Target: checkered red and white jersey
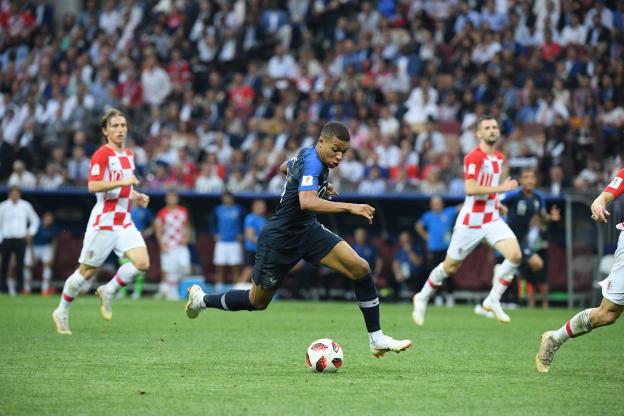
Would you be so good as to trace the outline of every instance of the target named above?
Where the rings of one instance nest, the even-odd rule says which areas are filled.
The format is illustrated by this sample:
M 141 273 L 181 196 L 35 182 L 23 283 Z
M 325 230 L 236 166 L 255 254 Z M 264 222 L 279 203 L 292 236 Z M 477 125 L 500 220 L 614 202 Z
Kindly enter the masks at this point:
M 92 228 L 104 230 L 117 230 L 125 228 L 133 224 L 130 213 L 130 198 L 133 190 L 132 186 L 122 186 L 109 191 L 96 193 L 97 201 L 91 212 L 88 228 Z M 133 152 L 127 149 L 117 152 L 103 144 L 92 156 L 88 181 L 117 181 L 129 178 L 134 172 L 135 168 Z
M 614 198 L 615 199 L 619 198 L 624 192 L 624 169 L 621 169 L 613 178 L 609 184 L 604 188 L 603 192 L 607 192 L 613 194 Z M 621 222 L 615 227 L 621 230 L 624 230 L 624 222 Z
M 464 179 L 475 179 L 480 186 L 497 186 L 501 179 L 504 158 L 501 152 L 496 151 L 491 156 L 484 152 L 478 145 L 477 147 L 467 154 L 464 159 Z M 485 224 L 499 219 L 499 204 L 496 192 L 486 195 L 467 195 L 462 209 L 457 219 L 457 223 L 472 228 L 479 228 Z
M 158 213 L 156 220 L 162 224 L 163 230 L 162 240 L 166 250 L 171 250 L 181 246 L 185 245 L 184 239 L 186 230 L 189 220 L 188 212 L 186 208 L 178 205 L 177 207 L 172 209 L 167 207 L 162 208 Z

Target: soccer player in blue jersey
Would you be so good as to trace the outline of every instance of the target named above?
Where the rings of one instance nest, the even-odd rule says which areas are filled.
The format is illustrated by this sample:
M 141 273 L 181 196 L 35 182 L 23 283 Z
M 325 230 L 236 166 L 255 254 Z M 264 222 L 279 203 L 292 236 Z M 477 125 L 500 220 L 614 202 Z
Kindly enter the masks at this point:
M 400 352 L 411 346 L 411 340 L 396 340 L 384 334 L 380 327 L 379 300 L 369 265 L 344 241 L 317 221 L 316 214 L 349 213 L 364 217 L 371 224 L 375 210 L 369 205 L 329 201 L 336 192 L 328 180 L 329 170 L 338 166 L 349 147 L 350 136 L 346 126 L 337 122 L 329 122 L 323 128 L 315 145 L 301 150 L 296 157 L 282 164 L 281 171 L 288 176 L 277 210 L 265 225 L 257 240 L 256 262 L 252 274 L 252 288 L 248 290 L 232 290 L 225 293 L 205 294 L 197 284 L 189 289 L 188 301 L 185 307 L 187 316 L 192 319 L 196 318 L 202 309 L 215 308 L 230 311 L 246 310 L 251 311 L 266 309 L 289 270 L 301 259 L 330 268 L 344 275 L 353 281 L 357 300 L 364 317 L 369 337 L 369 346 L 374 356 L 379 357 L 390 351 Z
M 427 259 L 428 275 L 439 264 L 444 261 L 449 245 L 455 221 L 459 210 L 458 206 L 445 207 L 441 196 L 434 195 L 430 201 L 430 210 L 424 213 L 416 223 L 415 228 L 420 237 L 427 243 Z M 447 306 L 454 306 L 453 287 L 453 277 L 449 276 L 444 282 L 446 291 L 446 302 Z
M 526 278 L 535 280 L 539 275 L 533 276 L 544 269 L 544 260 L 538 253 L 534 252 L 528 243 L 528 236 L 531 221 L 537 214 L 543 222 L 559 221 L 561 217 L 560 212 L 556 206 L 551 207 L 550 214 L 546 211 L 546 206 L 543 196 L 535 190 L 537 182 L 537 176 L 535 170 L 531 168 L 526 168 L 521 171 L 520 187 L 503 195 L 501 202 L 507 212 L 506 221 L 516 236 L 521 246 L 522 261 L 517 273 Z M 539 282 L 541 295 L 544 307 L 548 304 L 548 285 L 543 274 Z
M 222 196 L 222 204 L 216 207 L 214 213 L 214 237 L 216 242 L 214 252 L 214 263 L 216 267 L 215 282 L 215 287 L 217 291 L 222 290 L 224 281 L 225 267 L 229 266 L 234 269 L 233 274 L 237 279 L 240 275 L 240 267 L 243 261 L 242 248 L 241 241 L 243 237 L 243 231 L 242 227 L 243 217 L 243 210 L 239 205 L 235 204 L 234 198 L 231 192 L 225 191 Z
M 266 215 L 266 204 L 263 200 L 257 199 L 252 204 L 252 212 L 246 215 L 244 222 L 244 268 L 240 278 L 239 283 L 244 283 L 249 281 L 255 261 L 257 239 L 267 220 Z

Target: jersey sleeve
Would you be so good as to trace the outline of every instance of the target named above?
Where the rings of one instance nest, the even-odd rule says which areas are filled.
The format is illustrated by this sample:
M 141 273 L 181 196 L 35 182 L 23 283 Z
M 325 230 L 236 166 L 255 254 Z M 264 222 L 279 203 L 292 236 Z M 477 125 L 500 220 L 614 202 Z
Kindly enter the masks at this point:
M 608 192 L 612 194 L 616 199 L 621 196 L 624 192 L 624 169 L 621 169 L 612 180 L 604 189 L 603 192 Z
M 479 155 L 479 154 L 475 152 L 470 152 L 464 159 L 464 180 L 471 179 L 477 179 L 483 160 Z
M 108 163 L 108 157 L 104 152 L 98 151 L 92 156 L 90 166 L 88 181 L 99 181 L 103 180 L 105 171 Z
M 319 178 L 322 172 L 322 165 L 315 151 L 313 150 L 303 156 L 303 166 L 301 172 L 301 177 L 299 180 L 299 184 L 298 191 L 318 190 Z
M 253 227 L 253 219 L 251 214 L 247 214 L 249 215 L 245 216 L 244 223 L 244 229 L 246 229 L 252 227 Z

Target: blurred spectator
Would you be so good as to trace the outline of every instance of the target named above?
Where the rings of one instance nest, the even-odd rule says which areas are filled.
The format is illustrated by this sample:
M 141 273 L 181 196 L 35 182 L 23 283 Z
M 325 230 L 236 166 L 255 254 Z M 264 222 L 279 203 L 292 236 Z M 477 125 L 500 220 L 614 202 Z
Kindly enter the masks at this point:
M 225 277 L 225 268 L 229 266 L 233 269 L 231 274 L 237 279 L 240 275 L 240 267 L 243 263 L 242 248 L 241 242 L 243 238 L 243 212 L 241 207 L 235 203 L 234 198 L 231 192 L 225 191 L 222 195 L 222 204 L 216 207 L 213 214 L 213 235 L 216 242 L 214 252 L 214 263 L 216 267 L 215 282 L 215 286 L 217 291 L 222 289 Z
M 38 183 L 38 188 L 46 190 L 53 190 L 59 188 L 65 181 L 63 175 L 59 172 L 59 168 L 56 164 L 52 163 L 48 163 L 46 166 L 45 172 L 39 176 Z
M 89 174 L 89 168 L 90 162 L 85 153 L 84 148 L 80 146 L 76 146 L 73 150 L 71 159 L 67 163 L 67 170 L 68 178 L 71 183 L 75 185 L 82 185 L 86 184 Z M 135 158 L 136 161 L 136 155 Z
M 372 275 L 377 278 L 381 276 L 383 265 L 383 260 L 375 246 L 369 242 L 366 229 L 361 227 L 354 230 L 354 242 L 352 246 L 355 252 L 361 257 L 368 262 Z
M 423 267 L 424 263 L 424 258 L 420 249 L 412 243 L 412 239 L 410 233 L 406 231 L 402 231 L 399 236 L 398 242 L 392 265 L 392 269 L 394 276 L 394 280 L 392 284 L 396 299 L 409 297 L 413 291 L 409 287 L 414 286 L 425 276 Z
M 246 215 L 244 221 L 244 267 L 238 283 L 249 284 L 251 281 L 252 270 L 255 263 L 256 249 L 257 239 L 263 227 L 267 220 L 266 211 L 266 204 L 264 200 L 253 200 L 252 207 L 252 212 Z
M 33 236 L 31 244 L 27 245 L 24 263 L 26 267 L 24 271 L 24 293 L 31 293 L 32 278 L 35 268 L 40 261 L 42 264 L 42 271 L 41 294 L 44 296 L 51 296 L 57 291 L 50 285 L 52 277 L 52 266 L 56 250 L 56 239 L 61 230 L 55 222 L 54 214 L 51 212 L 45 212 L 36 234 Z
M 224 183 L 222 179 L 217 175 L 214 165 L 208 162 L 204 162 L 201 166 L 201 169 L 198 177 L 196 178 L 194 188 L 196 192 L 205 193 L 221 193 L 224 189 Z
M 386 183 L 381 176 L 380 170 L 378 166 L 372 166 L 369 171 L 368 177 L 363 180 L 360 184 L 358 188 L 358 193 L 372 195 L 379 195 L 383 193 L 386 189 Z
M 8 186 L 13 187 L 17 187 L 21 189 L 31 189 L 37 187 L 37 180 L 35 175 L 26 169 L 24 162 L 20 160 L 16 160 L 13 164 L 13 171 L 9 178 L 8 182 Z

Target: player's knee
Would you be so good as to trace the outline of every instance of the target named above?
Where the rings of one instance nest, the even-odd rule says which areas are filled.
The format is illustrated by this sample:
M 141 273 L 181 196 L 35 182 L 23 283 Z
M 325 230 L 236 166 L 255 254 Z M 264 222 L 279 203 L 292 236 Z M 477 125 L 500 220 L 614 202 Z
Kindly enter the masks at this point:
M 81 265 L 79 269 L 79 272 L 82 277 L 87 280 L 91 279 L 95 274 L 97 270 L 97 268 L 89 267 L 91 266 Z
M 521 263 L 522 259 L 522 255 L 520 251 L 518 250 L 513 252 L 512 252 L 508 259 L 511 263 L 518 265 Z
M 450 276 L 455 274 L 458 270 L 461 264 L 462 263 L 456 262 L 444 262 L 443 265 L 444 272 L 446 272 L 446 274 Z
M 145 272 L 149 269 L 150 265 L 149 258 L 144 258 L 146 259 L 140 259 L 133 261 L 133 265 L 141 272 Z
M 602 325 L 610 325 L 616 322 L 620 314 L 614 311 L 605 311 L 607 312 L 602 315 L 603 321 Z
M 269 301 L 253 301 L 252 299 L 251 303 L 254 309 L 254 310 L 259 311 L 266 310 L 268 307 L 270 303 Z
M 367 261 L 361 258 L 359 258 L 349 269 L 350 273 L 349 278 L 355 280 L 360 279 L 366 276 L 371 273 L 370 267 Z
M 533 257 L 529 263 L 529 265 L 530 267 L 533 272 L 537 272 L 543 269 L 544 266 L 543 261 L 542 259 L 538 257 Z

